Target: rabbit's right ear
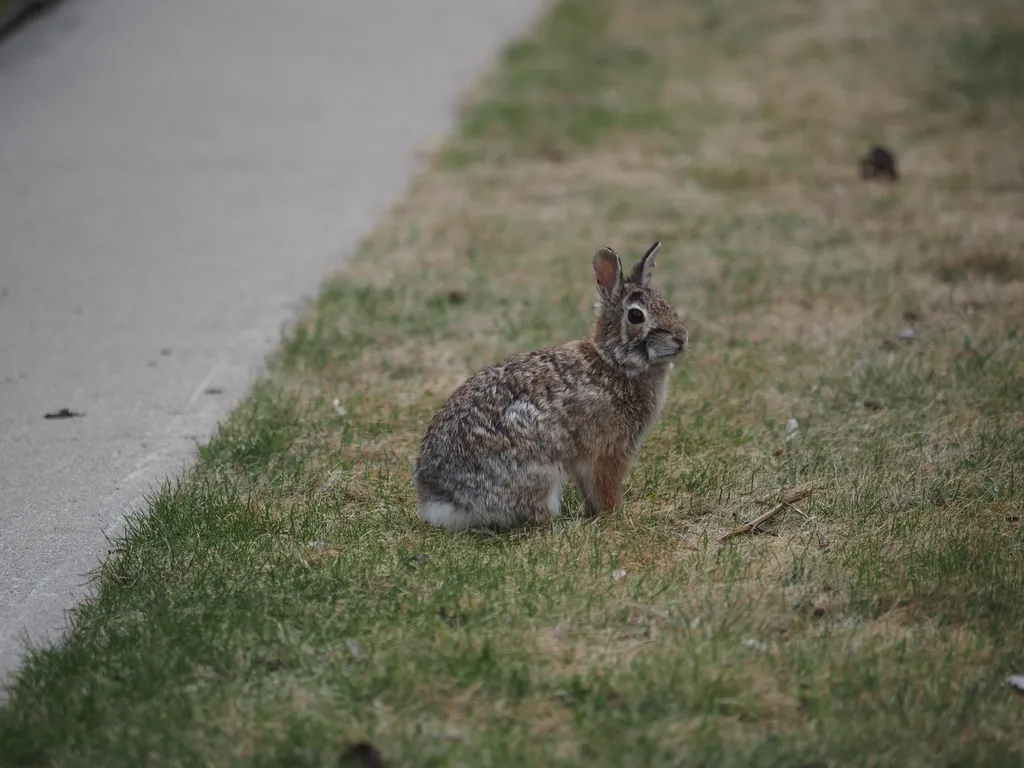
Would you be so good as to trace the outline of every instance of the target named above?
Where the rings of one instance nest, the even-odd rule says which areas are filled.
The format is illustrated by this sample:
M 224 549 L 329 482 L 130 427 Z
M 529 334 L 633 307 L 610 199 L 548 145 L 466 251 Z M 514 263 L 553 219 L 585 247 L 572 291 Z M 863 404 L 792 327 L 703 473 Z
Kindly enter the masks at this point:
M 592 259 L 597 284 L 603 295 L 610 299 L 616 295 L 621 287 L 622 281 L 622 271 L 620 259 L 613 249 L 609 247 L 601 247 Z

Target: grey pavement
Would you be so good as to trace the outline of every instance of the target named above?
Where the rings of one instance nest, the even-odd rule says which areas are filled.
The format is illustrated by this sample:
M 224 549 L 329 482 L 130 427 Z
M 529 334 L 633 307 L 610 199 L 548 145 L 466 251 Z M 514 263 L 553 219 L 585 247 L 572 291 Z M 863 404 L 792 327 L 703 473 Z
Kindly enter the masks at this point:
M 506 40 L 524 30 L 541 6 L 539 0 L 311 0 L 301 3 L 256 0 L 70 0 L 0 44 L 0 679 L 19 668 L 25 642 L 57 641 L 66 627 L 65 611 L 88 594 L 87 574 L 95 568 L 127 512 L 144 507 L 144 496 L 194 458 L 195 446 L 245 394 L 286 324 L 407 186 L 422 153 L 451 128 L 457 102 Z M 47 421 L 43 415 L 65 407 L 85 416 Z

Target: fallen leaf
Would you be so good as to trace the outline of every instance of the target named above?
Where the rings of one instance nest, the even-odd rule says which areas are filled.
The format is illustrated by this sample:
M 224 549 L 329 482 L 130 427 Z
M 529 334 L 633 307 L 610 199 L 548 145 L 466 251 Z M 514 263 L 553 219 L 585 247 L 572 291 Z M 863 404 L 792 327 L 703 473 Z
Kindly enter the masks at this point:
M 868 153 L 859 160 L 859 174 L 862 179 L 880 179 L 892 181 L 898 180 L 899 176 L 895 154 L 888 148 L 880 145 L 876 145 L 870 149 Z
M 82 417 L 86 414 L 82 413 L 76 412 L 66 408 L 63 408 L 58 411 L 44 414 L 44 419 L 52 420 L 61 419 L 66 419 Z

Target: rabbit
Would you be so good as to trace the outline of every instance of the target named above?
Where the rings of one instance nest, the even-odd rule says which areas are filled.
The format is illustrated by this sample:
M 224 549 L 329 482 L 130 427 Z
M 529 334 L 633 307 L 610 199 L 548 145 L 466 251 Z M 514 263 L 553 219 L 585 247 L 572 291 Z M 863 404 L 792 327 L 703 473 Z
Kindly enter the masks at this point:
M 559 516 L 564 485 L 571 478 L 580 489 L 587 518 L 616 510 L 622 502 L 622 483 L 665 401 L 668 375 L 676 359 L 687 351 L 688 333 L 674 308 L 650 286 L 660 242 L 655 242 L 625 277 L 616 251 L 602 246 L 591 259 L 597 283 L 594 323 L 588 337 L 555 347 L 517 354 L 477 373 L 457 387 L 427 425 L 413 470 L 420 517 L 427 523 L 452 530 L 509 531 L 531 522 L 543 524 Z

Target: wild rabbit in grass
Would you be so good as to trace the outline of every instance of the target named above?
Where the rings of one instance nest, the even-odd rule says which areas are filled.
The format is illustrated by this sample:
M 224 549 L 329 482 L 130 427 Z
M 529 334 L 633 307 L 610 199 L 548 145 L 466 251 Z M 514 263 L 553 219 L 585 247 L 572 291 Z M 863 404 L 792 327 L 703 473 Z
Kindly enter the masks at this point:
M 426 522 L 455 530 L 470 529 L 506 531 L 531 522 L 544 523 L 559 515 L 564 484 L 570 477 L 578 484 L 588 517 L 616 509 L 622 501 L 622 482 L 662 407 L 666 396 L 668 375 L 676 358 L 687 350 L 688 334 L 675 310 L 650 285 L 660 243 L 655 242 L 625 277 L 618 255 L 609 247 L 599 249 L 592 260 L 597 286 L 594 323 L 588 337 L 551 348 L 518 354 L 473 375 L 453 392 L 427 426 L 414 470 L 419 513 Z

